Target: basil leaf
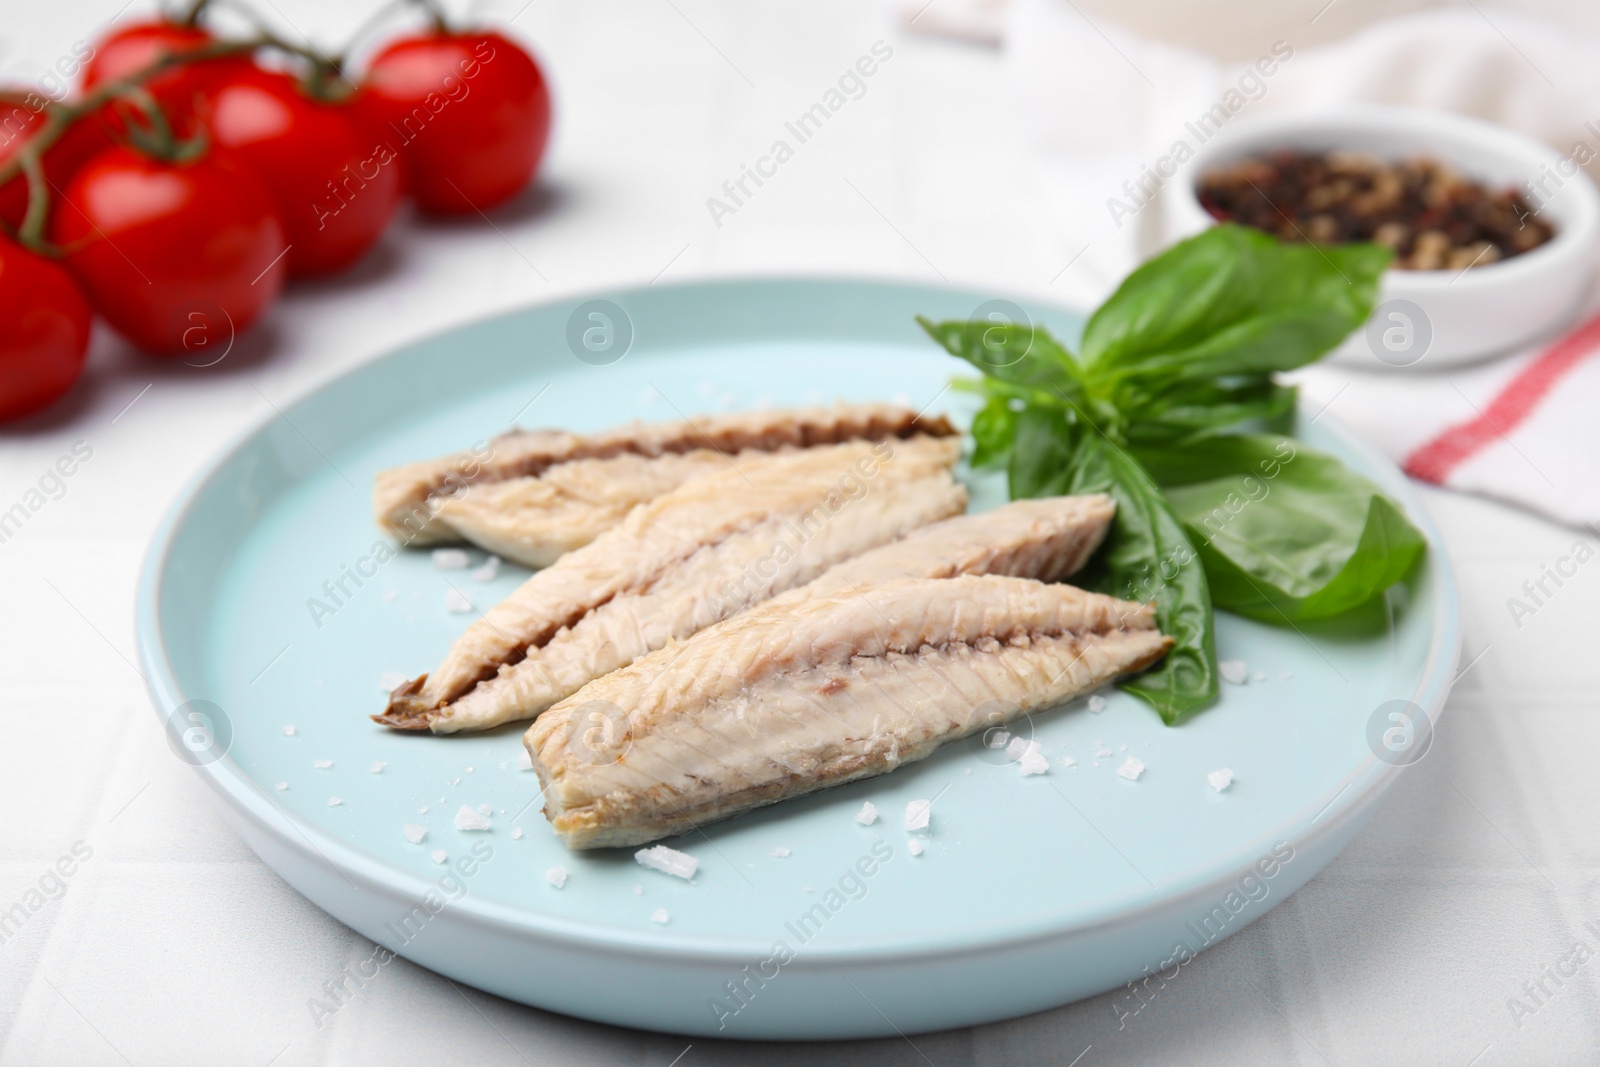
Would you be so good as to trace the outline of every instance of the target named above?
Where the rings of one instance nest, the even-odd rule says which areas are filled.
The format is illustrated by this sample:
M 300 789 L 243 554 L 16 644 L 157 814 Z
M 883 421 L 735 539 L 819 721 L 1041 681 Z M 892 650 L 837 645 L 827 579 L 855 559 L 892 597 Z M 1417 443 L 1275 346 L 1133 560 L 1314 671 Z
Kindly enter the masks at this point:
M 1075 456 L 1084 428 L 1070 424 L 1060 410 L 1030 406 L 1015 414 L 1013 424 L 1013 440 L 1008 471 L 1009 488 L 1012 499 L 1070 495 L 1074 490 L 1062 487 L 1069 484 Z
M 1289 438 L 1270 435 L 1227 435 L 1190 443 L 1181 449 L 1140 451 L 1141 460 L 1160 484 L 1190 533 L 1207 570 L 1214 605 L 1276 625 L 1325 618 L 1358 608 L 1406 576 L 1426 549 L 1423 537 L 1375 486 L 1333 457 L 1313 450 Z
M 1247 422 L 1259 423 L 1266 429 L 1287 430 L 1296 407 L 1298 389 L 1278 384 L 1264 375 L 1229 384 L 1206 382 L 1189 382 L 1147 399 L 1128 427 L 1129 441 L 1139 445 L 1174 444 L 1221 432 Z
M 975 447 L 969 464 L 975 469 L 1004 468 L 1010 461 L 1016 430 L 1016 413 L 1011 408 L 1009 399 L 1003 396 L 991 396 L 974 417 L 971 429 Z
M 927 333 L 951 354 L 966 361 L 992 380 L 1058 394 L 1076 399 L 1081 393 L 1079 368 L 1072 355 L 1044 330 L 1010 323 L 987 322 L 983 320 L 934 322 L 920 316 L 916 319 Z
M 1152 706 L 1170 726 L 1214 702 L 1218 692 L 1213 613 L 1205 573 L 1181 523 L 1161 493 L 1133 458 L 1088 426 L 1068 421 L 1062 414 L 1028 408 L 1017 415 L 1010 474 L 1012 498 L 1104 492 L 1117 502 L 1117 514 L 1106 542 L 1088 568 L 1073 579 L 1076 585 L 1126 599 L 1155 603 L 1158 625 L 1175 643 L 1161 663 L 1120 686 Z
M 1293 369 L 1316 360 L 1366 321 L 1374 306 L 1379 278 L 1393 255 L 1383 247 L 1358 244 L 1327 246 L 1281 243 L 1261 232 L 1224 224 L 1180 243 L 1134 270 L 1090 319 L 1083 338 L 1083 364 L 1091 384 L 1098 382 L 1114 402 L 1118 380 L 1132 376 L 1158 380 L 1195 379 Z

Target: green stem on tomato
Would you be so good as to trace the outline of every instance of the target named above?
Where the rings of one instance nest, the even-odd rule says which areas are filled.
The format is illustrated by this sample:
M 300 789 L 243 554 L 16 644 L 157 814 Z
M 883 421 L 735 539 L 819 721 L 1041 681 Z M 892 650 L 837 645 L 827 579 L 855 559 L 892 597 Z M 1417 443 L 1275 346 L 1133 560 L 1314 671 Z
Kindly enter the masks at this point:
M 177 24 L 182 26 L 193 27 L 197 25 L 201 16 L 210 4 L 212 0 L 192 0 L 188 7 L 178 19 Z
M 434 30 L 440 34 L 449 34 L 453 32 L 441 5 L 435 0 L 411 0 L 412 4 L 421 10 L 432 21 Z

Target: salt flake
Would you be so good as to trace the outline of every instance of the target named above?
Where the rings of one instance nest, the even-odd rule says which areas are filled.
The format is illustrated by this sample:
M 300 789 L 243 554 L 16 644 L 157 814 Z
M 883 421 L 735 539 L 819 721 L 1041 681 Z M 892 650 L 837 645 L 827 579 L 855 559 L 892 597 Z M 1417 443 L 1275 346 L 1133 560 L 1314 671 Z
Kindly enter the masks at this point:
M 1088 697 L 1087 705 L 1088 709 L 1091 713 L 1098 714 L 1104 711 L 1107 705 L 1105 698 L 1099 694 L 1093 694 Z
M 432 561 L 435 569 L 443 571 L 466 569 L 470 563 L 470 558 L 464 550 L 452 548 L 437 548 L 432 551 Z
M 290 785 L 285 781 L 276 782 L 275 788 L 279 791 L 287 791 Z
M 650 914 L 650 920 L 656 924 L 665 925 L 670 921 L 670 915 L 666 908 L 659 908 Z
M 291 724 L 284 726 L 282 730 L 283 734 L 291 737 L 296 735 L 296 727 Z
M 878 809 L 869 801 L 865 801 L 860 811 L 856 814 L 855 819 L 860 825 L 872 825 L 878 820 Z
M 501 562 L 498 556 L 490 555 L 483 565 L 472 571 L 472 577 L 476 582 L 484 583 L 492 581 L 497 577 Z
M 791 855 L 791 851 L 788 847 L 780 846 L 770 850 L 769 855 L 774 858 L 786 858 Z
M 1116 772 L 1119 776 L 1131 781 L 1136 781 L 1141 776 L 1145 769 L 1144 763 L 1134 756 L 1129 756 Z
M 1048 759 L 1039 750 L 1036 741 L 1024 754 L 1019 761 L 1022 776 L 1038 775 L 1047 773 L 1050 765 Z
M 563 866 L 558 866 L 549 867 L 545 873 L 546 878 L 550 885 L 557 889 L 563 889 L 568 877 L 567 869 Z
M 914 838 L 908 840 L 908 848 L 912 856 L 918 856 L 922 855 L 924 851 L 924 847 L 922 842 Z
M 319 769 L 327 769 L 333 767 L 333 761 L 329 759 L 318 759 L 313 761 L 314 768 Z
M 441 865 L 445 863 L 447 859 L 447 853 L 443 850 L 436 850 L 429 855 L 433 862 Z
M 454 614 L 464 614 L 472 612 L 474 608 L 472 602 L 457 589 L 451 588 L 445 593 L 444 604 L 447 611 Z
M 517 768 L 520 771 L 529 771 L 533 770 L 533 764 L 531 756 L 525 748 L 520 748 L 518 753 Z
M 659 845 L 639 850 L 635 854 L 635 861 L 643 867 L 686 880 L 693 877 L 698 867 L 698 861 L 695 857 L 663 845 Z
M 491 829 L 491 820 L 486 816 L 475 811 L 468 805 L 462 804 L 454 818 L 454 825 L 458 831 L 469 832 L 483 832 Z
M 342 799 L 336 795 L 328 797 L 327 806 L 332 807 L 342 805 Z
M 381 690 L 392 693 L 397 688 L 406 683 L 409 679 L 405 674 L 398 672 L 384 672 L 379 675 L 378 684 Z
M 407 841 L 414 844 L 420 844 L 427 838 L 427 827 L 417 824 L 407 823 L 403 825 L 403 834 Z
M 1246 685 L 1249 680 L 1249 672 L 1246 664 L 1240 660 L 1223 660 L 1218 663 L 1219 673 L 1225 681 L 1235 685 Z
M 1232 783 L 1234 775 L 1230 768 L 1223 768 L 1208 773 L 1207 780 L 1211 787 L 1217 792 L 1221 792 L 1229 788 Z
M 921 830 L 928 827 L 931 815 L 931 800 L 925 799 L 916 799 L 907 803 L 904 816 L 904 828 L 909 831 Z
M 511 832 L 510 835 L 513 840 L 520 840 L 525 835 L 521 827 L 514 827 Z
M 369 772 L 373 774 L 380 774 L 388 765 L 387 761 L 378 760 L 374 760 L 369 767 Z

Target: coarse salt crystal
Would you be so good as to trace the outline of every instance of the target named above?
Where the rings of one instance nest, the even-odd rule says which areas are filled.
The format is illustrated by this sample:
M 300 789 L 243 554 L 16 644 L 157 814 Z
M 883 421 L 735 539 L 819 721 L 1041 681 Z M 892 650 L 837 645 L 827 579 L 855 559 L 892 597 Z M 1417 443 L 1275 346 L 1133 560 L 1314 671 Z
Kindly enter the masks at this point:
M 1229 768 L 1223 768 L 1208 773 L 1207 780 L 1211 787 L 1218 792 L 1228 789 L 1233 780 L 1233 771 Z
M 1106 706 L 1106 701 L 1104 697 L 1098 694 L 1093 694 L 1089 696 L 1087 703 L 1088 710 L 1092 713 L 1098 714 L 1104 711 Z
M 387 761 L 375 760 L 369 767 L 369 772 L 375 774 L 381 773 L 388 765 Z
M 478 813 L 484 816 L 490 816 L 492 813 L 492 808 L 487 804 L 480 804 L 477 809 Z
M 427 828 L 418 824 L 407 823 L 403 825 L 403 835 L 410 843 L 419 844 L 425 840 L 427 835 Z
M 458 831 L 471 832 L 479 832 L 491 830 L 491 820 L 486 816 L 475 811 L 468 805 L 462 804 L 454 818 L 454 825 Z
M 1223 660 L 1218 663 L 1219 673 L 1224 680 L 1235 685 L 1246 685 L 1249 680 L 1249 672 L 1245 663 L 1240 660 Z
M 450 780 L 447 784 L 451 786 L 457 786 L 461 782 L 459 777 Z M 441 798 L 442 803 L 443 798 Z
M 872 825 L 878 820 L 878 809 L 869 801 L 865 801 L 860 811 L 856 814 L 855 819 L 860 825 Z
M 418 815 L 426 815 L 429 810 L 429 806 L 423 806 L 418 809 Z
M 447 853 L 443 850 L 436 850 L 430 854 L 431 860 L 437 864 L 444 864 L 447 859 Z
M 562 889 L 566 883 L 568 876 L 567 868 L 558 865 L 547 869 L 545 873 L 546 878 L 550 885 L 557 889 Z
M 1108 758 L 1114 755 L 1113 754 L 1112 750 L 1103 746 L 1101 748 L 1095 751 L 1094 756 L 1097 758 Z
M 987 747 L 994 749 L 1006 748 L 1010 740 L 1010 735 L 1008 731 L 1002 730 L 998 730 L 987 740 Z
M 791 850 L 787 847 L 779 846 L 770 850 L 769 855 L 774 858 L 788 858 L 791 854 Z
M 531 756 L 526 748 L 519 748 L 517 763 L 517 769 L 520 771 L 529 771 L 533 770 L 533 764 Z
M 515 840 L 520 840 L 524 836 L 522 828 L 518 827 L 514 827 L 510 834 L 511 838 Z
M 1068 756 L 1061 758 L 1060 763 L 1063 767 L 1072 768 L 1076 767 L 1078 762 L 1075 758 Z
M 909 831 L 925 829 L 929 824 L 931 813 L 931 800 L 925 799 L 916 799 L 907 803 L 904 816 L 904 828 Z
M 923 843 L 919 840 L 913 838 L 908 840 L 908 848 L 912 856 L 919 856 L 923 854 L 924 850 Z
M 471 576 L 476 582 L 484 583 L 492 581 L 497 577 L 501 562 L 498 556 L 490 555 L 483 565 L 473 571 Z
M 472 766 L 466 766 L 463 770 L 467 773 L 473 773 L 475 768 Z
M 432 551 L 432 561 L 435 569 L 443 571 L 466 569 L 470 563 L 470 558 L 464 550 L 452 548 L 437 548 Z
M 409 679 L 405 674 L 398 672 L 384 672 L 379 675 L 378 684 L 381 690 L 392 693 L 395 689 L 406 683 Z
M 285 736 L 295 736 L 296 732 L 296 726 L 292 725 L 285 725 L 282 731 Z
M 465 595 L 454 587 L 446 591 L 444 602 L 445 607 L 448 612 L 456 614 L 464 614 L 472 612 L 474 608 L 472 603 Z
M 663 845 L 659 845 L 637 851 L 634 858 L 638 864 L 648 869 L 687 880 L 693 877 L 698 867 L 698 861 L 695 857 Z
M 285 781 L 276 782 L 275 788 L 280 791 L 285 791 L 289 788 L 289 784 Z
M 319 769 L 327 769 L 332 767 L 333 761 L 329 759 L 318 759 L 313 761 L 314 768 Z
M 1131 781 L 1137 781 L 1145 769 L 1145 765 L 1140 760 L 1133 756 L 1129 756 L 1117 770 L 1119 776 Z
M 666 908 L 659 908 L 650 914 L 650 920 L 657 924 L 666 925 L 670 920 L 670 915 Z
M 1036 741 L 1023 755 L 1019 762 L 1022 776 L 1029 776 L 1047 773 L 1050 765 L 1048 759 L 1038 749 Z
M 1013 761 L 1020 760 L 1024 754 L 1032 749 L 1037 749 L 1038 742 L 1020 737 L 1013 737 L 1006 747 L 1006 754 Z
M 327 806 L 332 807 L 342 805 L 342 799 L 337 796 L 330 796 L 327 802 Z

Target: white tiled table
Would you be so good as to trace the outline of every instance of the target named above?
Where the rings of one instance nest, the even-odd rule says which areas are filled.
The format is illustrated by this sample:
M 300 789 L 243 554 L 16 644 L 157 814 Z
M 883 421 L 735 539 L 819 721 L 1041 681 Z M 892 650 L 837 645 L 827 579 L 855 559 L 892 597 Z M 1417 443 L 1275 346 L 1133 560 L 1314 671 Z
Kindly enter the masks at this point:
M 289 295 L 262 336 L 207 372 L 155 365 L 98 336 L 90 381 L 46 426 L 0 434 L 0 506 L 8 506 L 77 440 L 94 456 L 0 553 L 0 813 L 0 907 L 9 907 L 80 839 L 94 854 L 0 951 L 0 1060 L 7 1064 L 531 1064 L 893 1063 L 1111 1063 L 1580 1064 L 1600 1062 L 1600 959 L 1591 961 L 1516 1026 L 1506 1003 L 1581 940 L 1600 958 L 1599 916 L 1600 692 L 1600 571 L 1586 569 L 1519 629 L 1504 602 L 1577 535 L 1482 502 L 1427 493 L 1464 587 L 1467 658 L 1483 654 L 1459 684 L 1433 753 L 1408 773 L 1369 827 L 1327 871 L 1260 922 L 1208 952 L 1120 1031 L 1110 996 L 980 1030 L 836 1046 L 733 1046 L 613 1029 L 505 1003 L 400 961 L 319 1029 L 305 1001 L 370 946 L 289 889 L 224 827 L 196 775 L 172 758 L 130 663 L 133 578 L 149 533 L 180 483 L 242 425 L 318 380 L 430 331 L 535 300 L 599 286 L 753 271 L 862 272 L 964 284 L 1045 299 L 1073 250 L 1048 236 L 996 53 L 897 36 L 872 5 L 643 0 L 605 6 L 533 0 L 513 28 L 538 44 L 558 91 L 558 132 L 541 192 L 486 224 L 401 222 L 375 259 L 346 280 Z M 851 103 L 736 215 L 715 226 L 704 202 L 879 38 L 896 49 L 861 99 Z M 34 77 L 118 5 L 116 0 L 50 7 L 7 0 L 0 73 Z M 322 40 L 336 40 L 361 18 L 356 6 L 280 1 L 284 18 Z M 513 16 L 521 0 L 501 0 L 499 18 Z

